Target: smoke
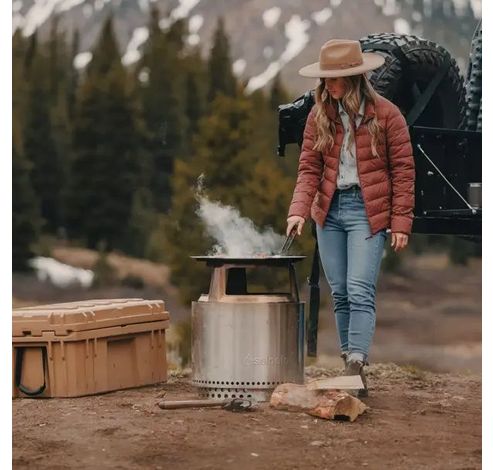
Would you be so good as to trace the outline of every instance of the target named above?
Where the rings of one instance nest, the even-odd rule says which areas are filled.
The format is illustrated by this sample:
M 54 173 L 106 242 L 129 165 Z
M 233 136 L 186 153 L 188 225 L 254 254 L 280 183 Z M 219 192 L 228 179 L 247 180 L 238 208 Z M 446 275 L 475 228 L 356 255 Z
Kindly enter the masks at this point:
M 199 207 L 196 212 L 203 222 L 209 235 L 215 239 L 216 243 L 207 255 L 212 256 L 241 257 L 250 257 L 262 255 L 276 255 L 283 244 L 284 238 L 276 233 L 269 227 L 262 231 L 256 227 L 251 220 L 241 216 L 238 210 L 233 207 L 210 201 L 204 193 L 204 177 L 202 173 L 198 179 L 195 197 L 199 203 Z

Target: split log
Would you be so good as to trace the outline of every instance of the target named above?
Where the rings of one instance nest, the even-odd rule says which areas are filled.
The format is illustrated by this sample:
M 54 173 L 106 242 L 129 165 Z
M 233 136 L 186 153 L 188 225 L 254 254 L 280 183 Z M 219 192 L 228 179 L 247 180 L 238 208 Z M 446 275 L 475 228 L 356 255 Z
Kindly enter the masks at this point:
M 353 421 L 368 408 L 367 406 L 357 398 L 344 391 L 336 390 L 310 390 L 304 385 L 289 383 L 278 385 L 271 395 L 270 404 L 274 409 L 292 411 L 303 411 L 310 415 L 326 419 L 348 419 Z

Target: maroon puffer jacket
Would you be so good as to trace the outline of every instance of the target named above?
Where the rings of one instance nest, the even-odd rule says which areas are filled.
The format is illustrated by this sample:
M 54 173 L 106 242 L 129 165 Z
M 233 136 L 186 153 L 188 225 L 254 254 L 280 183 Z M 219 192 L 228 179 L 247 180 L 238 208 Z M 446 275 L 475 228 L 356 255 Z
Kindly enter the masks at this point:
M 357 166 L 362 193 L 372 235 L 383 229 L 390 228 L 392 232 L 411 233 L 414 203 L 415 169 L 411 141 L 405 120 L 398 107 L 379 94 L 375 105 L 367 101 L 363 119 L 355 134 Z M 330 118 L 336 121 L 336 134 L 334 144 L 329 152 L 314 151 L 313 146 L 316 140 L 315 104 L 309 113 L 304 131 L 304 137 L 299 162 L 297 181 L 287 217 L 295 215 L 304 217 L 306 221 L 310 215 L 319 226 L 323 227 L 336 187 L 340 153 L 344 130 L 339 114 L 333 106 L 326 103 L 326 110 Z M 376 147 L 381 158 L 373 156 L 371 152 L 371 139 L 366 122 L 376 114 L 382 129 L 382 136 Z

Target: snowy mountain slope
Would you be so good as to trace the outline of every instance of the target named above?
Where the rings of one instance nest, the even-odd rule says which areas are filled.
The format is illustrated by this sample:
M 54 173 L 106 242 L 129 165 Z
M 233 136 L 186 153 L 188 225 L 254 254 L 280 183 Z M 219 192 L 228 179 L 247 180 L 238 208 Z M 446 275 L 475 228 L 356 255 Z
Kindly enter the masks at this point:
M 438 42 L 450 50 L 459 61 L 461 68 L 465 70 L 473 30 L 481 14 L 481 0 L 313 0 L 306 2 L 298 0 L 50 0 L 13 0 L 13 31 L 19 28 L 26 37 L 37 30 L 42 38 L 48 34 L 51 19 L 56 13 L 61 16 L 60 24 L 70 38 L 75 27 L 80 31 L 80 53 L 75 62 L 76 67 L 84 67 L 91 59 L 90 52 L 104 19 L 111 9 L 114 13 L 116 33 L 121 47 L 123 64 L 130 66 L 139 59 L 141 46 L 148 38 L 147 22 L 151 3 L 157 5 L 163 15 L 160 25 L 164 30 L 177 18 L 187 18 L 190 33 L 186 41 L 192 46 L 199 45 L 203 56 L 207 56 L 218 16 L 222 14 L 230 38 L 233 69 L 236 75 L 248 82 L 247 89 L 252 91 L 269 85 L 273 77 L 280 71 L 288 88 L 294 93 L 303 92 L 313 83 L 297 75 L 297 70 L 304 65 L 317 60 L 320 47 L 328 38 L 341 37 L 356 39 L 373 32 L 391 31 L 416 34 Z

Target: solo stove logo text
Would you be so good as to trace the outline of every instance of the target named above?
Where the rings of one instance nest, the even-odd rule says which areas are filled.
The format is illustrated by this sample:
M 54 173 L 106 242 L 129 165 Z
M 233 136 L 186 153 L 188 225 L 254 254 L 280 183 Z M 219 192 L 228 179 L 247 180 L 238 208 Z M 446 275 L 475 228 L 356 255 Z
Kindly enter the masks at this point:
M 266 356 L 262 357 L 258 356 L 254 356 L 248 353 L 244 360 L 244 365 L 283 365 L 287 364 L 287 357 L 283 355 L 284 356 Z

